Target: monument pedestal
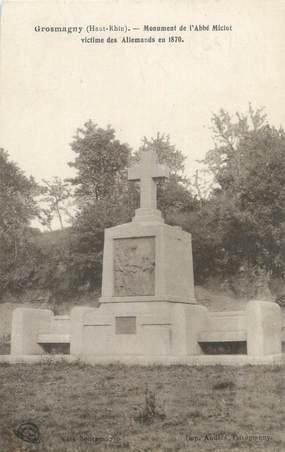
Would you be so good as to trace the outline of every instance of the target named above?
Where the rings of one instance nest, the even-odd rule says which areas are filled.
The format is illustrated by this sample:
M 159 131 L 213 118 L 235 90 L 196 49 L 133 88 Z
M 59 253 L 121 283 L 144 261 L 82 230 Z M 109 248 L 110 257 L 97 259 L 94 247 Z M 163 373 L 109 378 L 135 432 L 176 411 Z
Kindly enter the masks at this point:
M 206 308 L 196 305 L 194 289 L 191 235 L 185 232 L 181 228 L 165 225 L 162 220 L 154 222 L 140 221 L 136 217 L 134 222 L 107 229 L 105 233 L 101 306 L 97 310 L 86 314 L 84 322 L 84 354 L 118 355 L 118 360 L 120 355 L 147 355 L 174 356 L 202 353 L 198 344 L 198 334 L 206 320 Z
M 202 353 L 198 344 L 198 335 L 203 321 L 206 317 L 206 308 L 196 305 L 160 301 L 162 302 L 154 301 L 150 302 L 126 302 L 106 303 L 86 315 L 82 326 L 84 347 L 80 353 L 84 354 L 107 355 L 117 356 L 118 362 L 121 355 L 168 356 L 179 356 L 194 355 Z
M 166 225 L 162 222 L 155 222 L 151 223 L 145 222 L 132 222 L 105 230 L 105 237 L 103 267 L 103 275 L 101 303 L 144 302 L 161 301 L 187 303 L 195 304 L 192 254 L 191 235 L 185 232 L 179 227 L 173 227 Z

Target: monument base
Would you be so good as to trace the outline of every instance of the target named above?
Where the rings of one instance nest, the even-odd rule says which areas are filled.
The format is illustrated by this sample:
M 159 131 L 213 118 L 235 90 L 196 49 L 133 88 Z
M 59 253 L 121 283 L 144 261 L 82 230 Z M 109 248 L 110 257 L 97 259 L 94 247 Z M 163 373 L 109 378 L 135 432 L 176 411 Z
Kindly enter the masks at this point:
M 154 302 L 120 303 L 106 303 L 91 311 L 87 311 L 83 318 L 81 327 L 82 331 L 81 346 L 71 343 L 70 353 L 102 355 L 142 355 L 148 356 L 155 355 L 165 356 L 170 355 L 192 355 L 201 354 L 201 350 L 197 340 L 201 328 L 206 327 L 207 309 L 203 306 L 162 301 Z
M 281 344 L 284 339 L 285 317 L 281 315 L 280 307 L 276 303 L 252 300 L 243 311 L 209 312 L 206 307 L 200 305 L 161 300 L 149 301 L 103 303 L 99 308 L 77 306 L 72 309 L 70 316 L 54 316 L 52 311 L 27 308 L 18 308 L 13 311 L 11 346 L 11 355 L 16 357 L 42 355 L 47 345 L 51 347 L 59 344 L 69 348 L 70 355 L 84 361 L 89 360 L 96 362 L 128 362 L 133 356 L 133 362 L 150 363 L 158 362 L 168 364 L 172 362 L 190 363 L 194 357 L 201 358 L 202 362 L 215 363 L 222 359 L 218 355 L 206 358 L 207 349 L 220 344 L 226 346 L 221 350 L 231 352 L 227 345 L 244 345 L 246 355 L 239 357 L 244 362 L 249 356 L 252 362 L 266 360 L 273 356 L 279 356 L 282 351 Z M 234 362 L 237 358 L 232 355 L 224 359 Z

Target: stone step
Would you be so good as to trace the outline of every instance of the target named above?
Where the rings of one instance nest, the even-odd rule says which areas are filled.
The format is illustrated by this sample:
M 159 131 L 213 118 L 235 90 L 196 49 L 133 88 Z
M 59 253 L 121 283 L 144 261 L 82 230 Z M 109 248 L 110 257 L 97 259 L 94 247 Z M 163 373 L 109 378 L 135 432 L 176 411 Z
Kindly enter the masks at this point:
M 247 334 L 245 330 L 242 330 L 238 331 L 201 331 L 198 337 L 198 342 L 239 342 L 246 341 L 247 339 Z
M 37 342 L 40 344 L 57 344 L 70 343 L 71 339 L 69 334 L 40 334 L 39 336 L 38 334 L 38 338 Z

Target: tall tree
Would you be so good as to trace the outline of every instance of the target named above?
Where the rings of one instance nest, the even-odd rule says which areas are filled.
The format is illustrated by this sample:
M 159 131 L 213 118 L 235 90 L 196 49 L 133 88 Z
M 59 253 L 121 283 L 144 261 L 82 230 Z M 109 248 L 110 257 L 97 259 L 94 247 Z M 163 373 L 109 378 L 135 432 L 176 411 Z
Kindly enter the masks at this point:
M 40 192 L 38 186 L 32 177 L 27 177 L 17 164 L 10 160 L 8 153 L 0 148 L 0 252 L 1 256 L 0 267 L 0 291 L 12 284 L 12 280 L 18 278 L 17 271 L 21 271 L 21 263 L 28 261 L 30 250 L 28 243 L 30 234 L 28 227 L 30 221 L 37 213 L 37 205 L 34 197 Z
M 8 153 L 1 148 L 0 151 L 0 233 L 8 234 L 16 230 L 21 229 L 23 225 L 27 225 L 37 212 L 37 206 L 34 197 L 38 192 L 38 187 L 35 181 L 32 177 L 27 177 L 17 164 L 10 160 Z
M 177 150 L 175 146 L 171 144 L 169 135 L 161 134 L 158 132 L 155 137 L 148 138 L 144 137 L 142 141 L 142 145 L 140 148 L 138 153 L 135 153 L 134 159 L 139 159 L 139 152 L 144 150 L 150 149 L 154 149 L 158 156 L 160 163 L 165 163 L 169 167 L 171 174 L 175 175 L 181 179 L 185 168 L 185 162 L 186 158 L 180 150 Z
M 73 246 L 74 256 L 74 263 L 82 277 L 82 284 L 88 284 L 92 287 L 100 284 L 102 265 L 102 260 L 104 229 L 121 222 L 128 221 L 132 207 L 131 198 L 128 194 L 127 169 L 131 154 L 131 150 L 128 145 L 120 143 L 115 136 L 115 130 L 109 126 L 105 129 L 99 127 L 90 120 L 82 128 L 78 129 L 71 145 L 72 150 L 76 153 L 75 161 L 69 165 L 77 170 L 77 175 L 70 181 L 74 188 L 75 199 L 77 206 L 77 212 L 73 226 L 74 236 Z
M 39 213 L 39 218 L 42 225 L 47 226 L 49 230 L 52 230 L 52 222 L 56 217 L 62 230 L 64 226 L 64 218 L 67 217 L 71 220 L 71 214 L 68 208 L 67 202 L 71 200 L 71 189 L 68 183 L 62 181 L 59 177 L 54 177 L 52 181 L 43 180 L 42 189 L 42 196 L 40 201 L 43 206 L 42 207 Z
M 81 200 L 85 197 L 91 197 L 96 200 L 103 199 L 112 193 L 114 186 L 118 184 L 124 177 L 129 160 L 131 151 L 128 145 L 122 144 L 115 137 L 115 130 L 109 126 L 105 129 L 100 128 L 90 120 L 83 127 L 78 129 L 71 145 L 72 150 L 77 154 L 74 162 L 70 162 L 69 165 L 77 170 L 77 176 L 69 181 L 75 186 L 75 196 Z
M 261 268 L 270 272 L 274 275 L 285 275 L 285 134 L 283 128 L 278 129 L 268 123 L 267 118 L 262 109 L 254 111 L 250 104 L 248 114 L 236 114 L 235 119 L 222 109 L 219 114 L 213 116 L 213 128 L 215 140 L 215 147 L 206 154 L 205 162 L 211 170 L 218 188 L 214 190 L 209 207 L 212 213 L 212 229 L 219 237 L 221 256 L 221 263 L 225 271 L 236 272 L 243 264 L 250 268 Z

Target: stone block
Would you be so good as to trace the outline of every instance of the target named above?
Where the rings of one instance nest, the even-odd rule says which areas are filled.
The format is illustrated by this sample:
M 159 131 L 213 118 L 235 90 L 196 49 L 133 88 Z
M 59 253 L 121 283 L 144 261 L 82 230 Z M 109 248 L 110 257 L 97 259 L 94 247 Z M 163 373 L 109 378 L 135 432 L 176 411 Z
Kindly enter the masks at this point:
M 187 349 L 186 347 L 187 356 L 192 355 L 198 355 L 203 353 L 198 341 L 199 339 L 199 335 L 206 326 L 208 317 L 208 310 L 205 306 L 197 305 L 189 305 L 185 306 L 186 330 Z M 179 327 L 179 324 L 176 326 Z
M 119 359 L 122 354 L 139 355 L 159 353 L 164 355 L 171 352 L 170 341 L 171 335 L 169 321 L 169 308 L 167 303 L 142 303 L 106 303 L 96 310 L 87 313 L 84 319 L 82 341 L 82 349 L 84 354 L 107 355 L 117 355 Z
M 163 301 L 195 304 L 192 252 L 191 235 L 178 227 L 173 227 L 160 223 L 137 223 L 133 222 L 111 228 L 105 230 L 102 292 L 101 303 L 142 302 Z
M 225 311 L 223 312 L 208 312 L 207 321 L 205 325 L 205 329 L 202 330 L 199 335 L 199 342 L 203 343 L 212 342 L 242 342 L 246 341 L 247 335 L 246 315 L 244 311 Z
M 11 354 L 16 355 L 43 354 L 43 349 L 38 343 L 38 336 L 41 334 L 49 334 L 51 330 L 51 325 L 53 316 L 53 312 L 50 310 L 42 309 L 16 308 L 13 313 L 12 322 L 11 347 Z
M 247 322 L 247 354 L 253 356 L 276 355 L 281 353 L 281 311 L 277 303 L 253 300 L 248 303 L 246 310 Z
M 70 319 L 70 329 L 71 337 L 70 350 L 70 354 L 78 355 L 84 352 L 83 341 L 83 331 L 85 316 L 87 313 L 98 310 L 97 308 L 85 307 L 80 306 L 76 306 L 71 310 Z
M 96 310 L 86 312 L 82 321 L 81 350 L 84 355 L 117 355 L 119 360 L 121 355 L 159 356 L 183 356 L 202 353 L 198 343 L 199 332 L 205 327 L 207 317 L 207 308 L 202 306 L 179 303 L 157 302 L 141 302 L 139 303 L 106 303 Z

